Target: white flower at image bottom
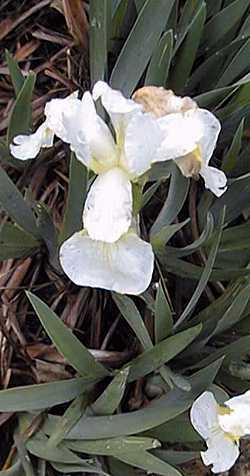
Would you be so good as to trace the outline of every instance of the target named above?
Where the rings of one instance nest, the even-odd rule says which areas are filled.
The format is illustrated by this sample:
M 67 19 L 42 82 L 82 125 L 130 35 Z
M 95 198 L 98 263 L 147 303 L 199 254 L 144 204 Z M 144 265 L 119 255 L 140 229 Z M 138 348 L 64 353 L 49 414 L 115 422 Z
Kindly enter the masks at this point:
M 217 403 L 211 392 L 205 392 L 193 403 L 190 414 L 191 422 L 195 429 L 204 439 L 208 448 L 206 452 L 201 452 L 201 457 L 205 465 L 212 465 L 211 469 L 213 473 L 218 473 L 227 471 L 233 466 L 240 454 L 239 445 L 240 438 L 250 434 L 250 391 L 238 396 L 234 397 L 225 402 L 222 406 Z

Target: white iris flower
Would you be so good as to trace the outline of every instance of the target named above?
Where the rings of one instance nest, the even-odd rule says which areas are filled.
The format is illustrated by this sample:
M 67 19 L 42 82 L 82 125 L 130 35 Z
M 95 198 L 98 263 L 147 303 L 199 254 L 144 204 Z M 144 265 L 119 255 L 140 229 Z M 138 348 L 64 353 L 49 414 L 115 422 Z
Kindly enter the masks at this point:
M 205 392 L 193 403 L 190 415 L 192 424 L 196 430 L 205 440 L 208 448 L 206 452 L 201 452 L 201 457 L 205 465 L 212 465 L 211 469 L 213 473 L 218 473 L 228 471 L 234 464 L 240 454 L 239 447 L 239 441 L 241 437 L 250 434 L 250 391 L 238 396 L 232 398 L 225 402 L 223 406 L 218 405 L 212 393 L 210 392 Z
M 220 128 L 218 120 L 206 110 L 202 116 L 208 119 L 202 120 L 192 109 L 185 114 L 175 113 L 156 118 L 151 112 L 143 111 L 143 105 L 131 99 L 125 98 L 121 92 L 112 89 L 102 80 L 95 84 L 92 95 L 86 91 L 80 101 L 76 92 L 64 99 L 53 99 L 45 105 L 46 120 L 34 134 L 18 136 L 11 147 L 11 152 L 15 157 L 23 160 L 36 157 L 41 147 L 52 146 L 54 134 L 70 145 L 78 160 L 94 172 L 97 176 L 88 193 L 83 214 L 83 231 L 75 234 L 61 246 L 60 257 L 62 267 L 71 280 L 77 284 L 109 289 L 122 293 L 140 294 L 149 286 L 153 270 L 153 254 L 151 245 L 141 240 L 133 228 L 133 212 L 132 183 L 138 181 L 142 175 L 149 170 L 153 162 L 175 159 L 195 151 L 196 156 L 205 155 L 211 157 Z M 111 121 L 111 129 L 97 113 L 95 103 L 99 98 Z M 207 170 L 203 163 L 200 172 L 205 177 Z M 185 104 L 189 106 L 194 104 L 192 100 L 185 99 Z M 218 179 L 214 188 L 213 183 L 210 188 L 218 191 Z M 211 172 L 206 179 L 206 185 L 211 179 Z M 221 173 L 215 169 L 214 177 Z M 178 110 L 179 106 L 175 104 L 174 110 Z
M 121 293 L 140 294 L 149 286 L 152 275 L 154 258 L 151 245 L 140 239 L 132 227 L 132 182 L 150 168 L 162 139 L 162 134 L 154 118 L 142 112 L 140 106 L 132 100 L 125 98 L 119 91 L 114 91 L 102 81 L 94 86 L 93 96 L 87 91 L 80 101 L 74 94 L 65 99 L 52 99 L 45 107 L 46 122 L 40 127 L 50 131 L 65 142 L 69 143 L 77 158 L 96 173 L 97 177 L 91 187 L 86 200 L 83 216 L 83 230 L 75 234 L 62 245 L 60 252 L 60 261 L 65 272 L 75 284 L 110 289 Z M 38 129 L 35 134 L 22 136 L 22 145 L 12 145 L 11 151 L 14 156 L 24 159 L 33 158 L 44 145 L 44 137 Z M 97 113 L 94 101 L 100 97 L 110 117 L 115 133 L 115 139 L 108 126 Z M 36 141 L 36 147 L 32 146 Z
M 77 158 L 98 175 L 89 193 L 84 213 L 84 226 L 92 239 L 113 243 L 129 230 L 132 219 L 132 190 L 131 181 L 135 181 L 149 169 L 153 161 L 157 159 L 157 152 L 163 137 L 160 128 L 152 116 L 141 111 L 142 107 L 132 100 L 126 98 L 118 91 L 113 90 L 105 83 L 100 81 L 94 86 L 93 96 L 88 92 L 84 93 L 82 100 L 77 99 L 74 94 L 65 99 L 54 99 L 47 103 L 45 109 L 46 122 L 37 130 L 35 134 L 22 136 L 22 144 L 11 146 L 11 152 L 15 157 L 24 159 L 33 158 L 39 151 L 39 145 L 44 148 L 44 134 L 40 134 L 40 128 L 51 131 L 65 142 L 69 143 Z M 109 128 L 102 118 L 97 114 L 94 101 L 100 97 L 111 119 L 115 134 L 115 139 Z

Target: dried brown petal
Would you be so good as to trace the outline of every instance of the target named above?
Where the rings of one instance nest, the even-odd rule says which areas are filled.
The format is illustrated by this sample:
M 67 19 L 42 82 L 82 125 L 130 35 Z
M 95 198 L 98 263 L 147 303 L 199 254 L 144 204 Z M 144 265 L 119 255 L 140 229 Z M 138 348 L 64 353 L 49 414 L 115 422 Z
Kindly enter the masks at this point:
M 69 30 L 75 41 L 75 43 L 81 46 L 86 49 L 88 44 L 88 23 L 82 0 L 63 0 L 63 5 L 64 13 L 67 25 Z
M 144 112 L 148 112 L 152 113 L 156 117 L 161 117 L 167 114 L 180 112 L 184 112 L 191 109 L 197 108 L 197 104 L 191 98 L 187 97 L 183 97 L 176 96 L 172 90 L 167 90 L 162 87 L 150 86 L 146 86 L 137 90 L 132 97 L 134 101 L 142 105 Z

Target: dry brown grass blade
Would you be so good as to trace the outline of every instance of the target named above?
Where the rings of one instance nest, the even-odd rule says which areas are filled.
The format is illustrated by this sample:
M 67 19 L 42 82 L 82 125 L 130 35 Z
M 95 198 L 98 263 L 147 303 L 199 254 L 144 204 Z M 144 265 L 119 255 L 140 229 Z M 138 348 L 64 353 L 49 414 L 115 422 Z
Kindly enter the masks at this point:
M 24 45 L 17 49 L 17 50 L 14 56 L 17 61 L 23 61 L 27 58 L 28 58 L 38 49 L 40 45 L 40 41 L 36 40 L 31 40 Z
M 25 20 L 38 11 L 51 3 L 51 0 L 43 0 L 24 12 L 24 13 L 14 20 L 8 17 L 1 22 L 0 25 L 0 40 L 4 39 L 8 34 L 12 31 Z
M 74 39 L 76 45 L 80 45 L 86 50 L 88 46 L 88 23 L 82 0 L 62 0 L 63 8 L 66 21 L 69 31 Z
M 6 301 L 4 302 L 11 300 L 15 293 L 15 288 L 19 288 L 18 287 L 21 283 L 29 269 L 32 262 L 32 258 L 28 257 L 19 265 L 13 273 L 9 281 L 8 280 L 8 285 L 9 289 L 6 289 L 6 290 L 3 297 L 2 298 Z
M 57 81 L 67 88 L 70 92 L 72 92 L 76 89 L 77 85 L 75 85 L 72 81 L 68 80 L 61 74 L 57 71 L 53 69 L 53 70 L 46 69 L 44 72 L 44 74 Z
M 60 59 L 67 53 L 68 49 L 71 45 L 72 44 L 65 46 L 56 53 L 51 57 L 50 57 L 49 61 L 47 61 L 38 66 L 34 71 L 38 74 L 45 70 L 45 69 L 49 67 L 55 62 Z
M 63 356 L 51 345 L 45 344 L 41 342 L 38 343 L 33 343 L 26 346 L 26 351 L 30 358 L 35 359 L 43 359 L 49 362 L 66 365 L 66 362 Z
M 43 41 L 46 41 L 50 42 L 54 44 L 58 44 L 64 46 L 69 46 L 71 43 L 71 39 L 63 35 L 56 33 L 44 28 L 40 28 L 35 31 L 31 33 L 33 37 Z

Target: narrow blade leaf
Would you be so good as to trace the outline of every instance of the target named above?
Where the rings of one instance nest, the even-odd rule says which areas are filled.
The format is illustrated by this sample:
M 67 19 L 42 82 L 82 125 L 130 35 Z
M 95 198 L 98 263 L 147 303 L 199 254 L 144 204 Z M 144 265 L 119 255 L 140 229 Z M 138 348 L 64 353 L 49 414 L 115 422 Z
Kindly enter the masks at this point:
M 37 297 L 28 291 L 27 296 L 37 314 L 38 317 L 49 336 L 56 347 L 74 368 L 83 376 L 88 378 L 97 379 L 109 375 L 109 373 L 100 363 L 96 362 L 94 358 L 84 345 L 78 340 L 70 330 L 46 304 Z

